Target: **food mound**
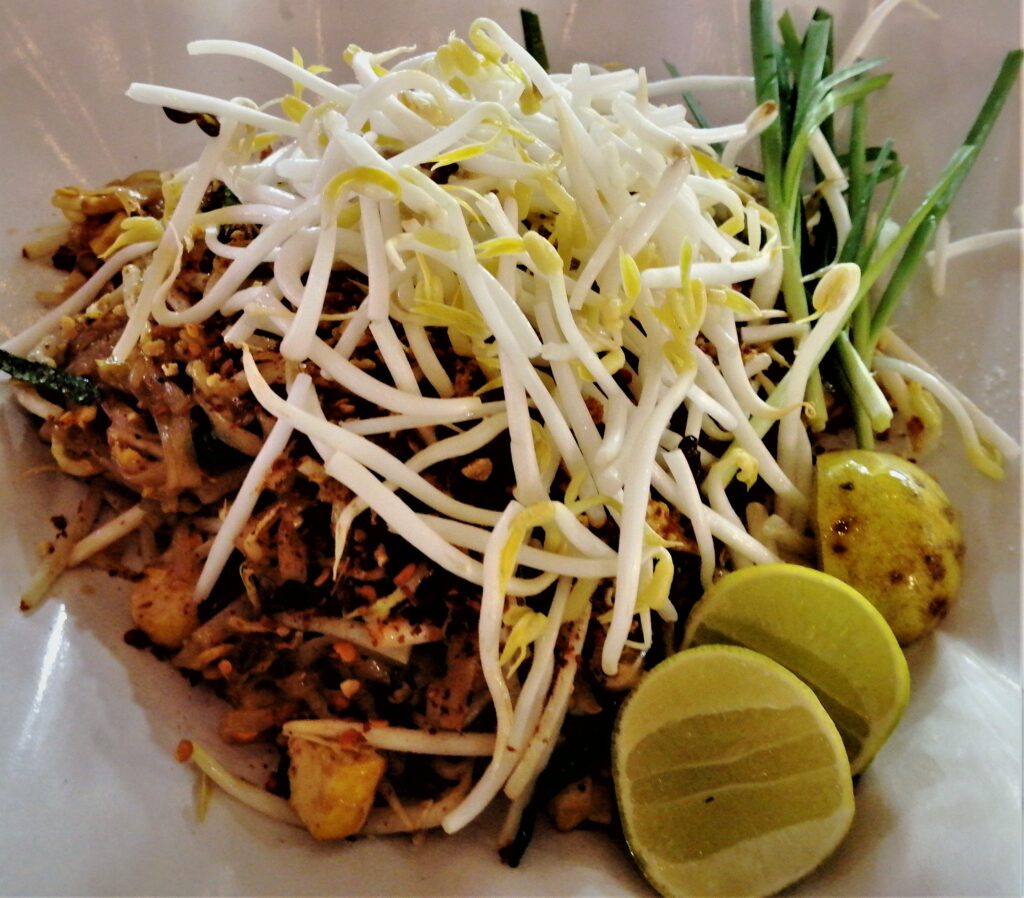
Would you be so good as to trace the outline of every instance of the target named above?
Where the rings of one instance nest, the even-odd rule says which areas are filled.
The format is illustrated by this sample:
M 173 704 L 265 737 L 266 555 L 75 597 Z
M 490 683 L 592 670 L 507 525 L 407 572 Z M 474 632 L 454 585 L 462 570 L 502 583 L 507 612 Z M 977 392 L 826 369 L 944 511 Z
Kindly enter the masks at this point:
M 892 260 L 913 234 L 850 220 L 833 178 L 812 187 L 805 208 L 798 174 L 811 163 L 831 173 L 838 157 L 826 140 L 805 140 L 797 163 L 759 173 L 737 164 L 746 146 L 779 124 L 779 99 L 764 99 L 744 121 L 714 128 L 695 121 L 676 99 L 688 79 L 649 82 L 644 71 L 580 65 L 554 76 L 492 21 L 481 20 L 431 53 L 345 51 L 355 82 L 335 84 L 325 69 L 234 41 L 196 41 L 188 49 L 261 63 L 292 82 L 292 92 L 271 105 L 135 84 L 129 94 L 208 134 L 197 161 L 170 173 L 141 172 L 96 190 L 60 189 L 54 198 L 71 227 L 46 254 L 69 276 L 62 302 L 7 345 L 7 368 L 29 383 L 15 388 L 62 470 L 90 484 L 66 542 L 46 561 L 23 601 L 35 605 L 64 567 L 88 560 L 131 578 L 131 640 L 226 700 L 219 733 L 228 743 L 273 745 L 281 761 L 268 783 L 253 787 L 223 769 L 204 746 L 183 744 L 181 754 L 257 809 L 305 826 L 318 839 L 467 826 L 501 793 L 509 807 L 500 838 L 506 860 L 518 862 L 539 809 L 548 808 L 558 829 L 614 822 L 609 776 L 611 728 L 620 703 L 646 670 L 678 649 L 689 609 L 724 571 L 777 561 L 815 565 L 814 456 L 844 429 L 909 433 L 920 449 L 938 409 L 928 392 L 937 377 L 877 320 L 868 352 L 850 363 L 850 319 L 885 266 L 861 264 L 877 251 Z M 977 464 L 998 467 L 995 435 L 971 443 Z M 793 240 L 798 228 L 816 266 L 802 273 Z M 814 102 L 839 104 L 837 76 Z M 908 638 L 935 626 L 945 606 Z

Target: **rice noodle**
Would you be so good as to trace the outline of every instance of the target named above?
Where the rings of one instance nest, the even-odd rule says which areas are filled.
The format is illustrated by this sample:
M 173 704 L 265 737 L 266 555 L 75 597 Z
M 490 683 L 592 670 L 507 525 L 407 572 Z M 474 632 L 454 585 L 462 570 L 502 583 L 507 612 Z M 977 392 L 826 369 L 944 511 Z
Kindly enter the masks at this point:
M 477 19 L 465 43 L 454 37 L 432 53 L 346 51 L 353 83 L 333 83 L 322 70 L 237 40 L 194 40 L 190 55 L 219 54 L 264 67 L 291 83 L 291 93 L 270 104 L 134 83 L 129 97 L 216 118 L 219 131 L 195 162 L 163 179 L 163 219 L 141 222 L 160 237 L 118 248 L 66 301 L 5 345 L 12 352 L 63 351 L 84 319 L 118 308 L 107 357 L 85 359 L 123 392 L 174 398 L 187 383 L 197 398 L 159 416 L 104 396 L 107 432 L 75 453 L 99 427 L 32 391 L 19 395 L 45 431 L 64 427 L 52 449 L 63 466 L 87 477 L 103 472 L 144 497 L 86 536 L 101 508 L 92 492 L 69 539 L 45 562 L 24 601 L 35 604 L 60 573 L 135 531 L 144 558 L 172 531 L 160 572 L 185 558 L 199 573 L 174 580 L 191 612 L 210 597 L 236 550 L 246 597 L 173 643 L 178 666 L 226 684 L 237 664 L 259 670 L 236 718 L 272 721 L 229 730 L 241 741 L 269 733 L 325 742 L 359 737 L 379 752 L 490 759 L 475 782 L 468 761 L 439 796 L 415 808 L 394 789 L 395 762 L 362 831 L 366 834 L 467 827 L 502 791 L 512 802 L 502 838 L 517 827 L 566 720 L 577 682 L 628 683 L 682 612 L 667 599 L 678 564 L 705 590 L 724 569 L 813 554 L 809 536 L 814 460 L 804 395 L 860 297 L 860 269 L 831 262 L 815 276 L 814 313 L 799 321 L 777 308 L 786 238 L 753 181 L 733 170 L 740 153 L 780 115 L 771 101 L 720 127 L 696 126 L 683 108 L 654 102 L 677 90 L 750 90 L 747 76 L 684 77 L 648 82 L 646 72 L 579 65 L 568 75 L 550 75 L 494 21 Z M 1017 445 L 888 333 L 874 367 L 904 405 L 920 383 L 950 409 L 976 462 L 990 474 Z M 852 227 L 843 168 L 824 134 L 814 131 L 808 141 L 840 250 Z M 235 777 L 198 746 L 192 760 L 240 800 L 277 819 L 297 823 L 292 807 Z M 222 478 L 203 469 L 194 412 L 217 440 L 249 457 Z M 937 284 L 949 257 L 1009 238 L 993 235 L 937 247 Z M 857 56 L 898 0 L 885 0 L 847 51 Z M 281 669 L 280 695 L 267 699 L 258 676 Z M 433 700 L 464 673 L 462 702 Z M 758 490 L 755 501 L 738 501 L 729 486 L 735 478 Z M 379 713 L 403 714 L 389 727 L 356 718 Z M 468 729 L 479 714 L 493 715 L 493 733 Z M 236 646 L 274 651 L 256 663 Z M 582 658 L 590 633 L 601 659 Z M 279 664 L 290 651 L 306 665 Z

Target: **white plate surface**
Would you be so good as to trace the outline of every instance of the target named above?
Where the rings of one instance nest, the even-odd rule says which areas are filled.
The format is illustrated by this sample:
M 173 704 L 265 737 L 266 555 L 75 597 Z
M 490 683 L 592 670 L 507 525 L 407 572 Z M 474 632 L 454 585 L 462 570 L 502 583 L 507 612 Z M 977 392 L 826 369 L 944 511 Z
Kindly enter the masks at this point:
M 319 845 L 287 827 L 262 820 L 220 795 L 203 825 L 193 819 L 191 774 L 171 758 L 179 737 L 210 733 L 213 706 L 166 667 L 122 643 L 129 621 L 119 585 L 103 577 L 64 580 L 49 603 L 27 618 L 16 611 L 16 596 L 30 575 L 37 543 L 52 533 L 49 516 L 71 509 L 72 491 L 60 479 L 25 473 L 46 458 L 10 401 L 0 400 L 3 581 L 0 585 L 0 892 L 7 894 L 372 894 L 619 895 L 647 893 L 619 845 L 599 834 L 558 836 L 542 828 L 518 871 L 502 867 L 493 850 L 493 820 L 457 837 Z M 289 89 L 249 64 L 186 57 L 185 41 L 205 36 L 244 39 L 342 68 L 340 54 L 350 42 L 378 50 L 398 44 L 438 45 L 453 28 L 464 34 L 472 15 L 491 15 L 518 35 L 518 4 L 388 0 L 338 3 L 265 0 L 79 2 L 3 0 L 0 4 L 0 198 L 0 335 L 10 334 L 35 314 L 30 295 L 46 279 L 18 259 L 20 245 L 57 217 L 47 200 L 58 184 L 94 185 L 141 167 L 167 167 L 188 161 L 201 137 L 122 96 L 130 80 L 152 81 L 265 100 Z M 904 722 L 857 788 L 858 811 L 852 834 L 825 867 L 794 890 L 794 894 L 873 895 L 1021 895 L 1020 488 L 1016 468 L 998 485 L 970 469 L 955 433 L 930 463 L 963 513 L 970 553 L 962 600 L 939 636 L 910 651 L 915 694 Z M 932 22 L 908 3 L 898 8 L 870 49 L 889 56 L 897 77 L 870 123 L 873 134 L 894 133 L 903 159 L 914 166 L 905 195 L 918 196 L 967 129 L 1003 53 L 1020 41 L 1020 5 L 1009 0 L 931 0 L 943 18 Z M 945 298 L 920 288 L 901 322 L 905 334 L 1013 434 L 1020 434 L 1020 254 L 1004 248 L 952 263 Z M 686 72 L 734 73 L 746 70 L 746 3 L 739 0 L 545 0 L 541 7 L 552 62 L 561 69 L 580 59 L 646 66 L 656 75 L 667 58 Z M 1020 197 L 1019 87 L 951 216 L 954 237 L 1011 226 Z M 849 0 L 837 5 L 845 38 L 867 7 Z

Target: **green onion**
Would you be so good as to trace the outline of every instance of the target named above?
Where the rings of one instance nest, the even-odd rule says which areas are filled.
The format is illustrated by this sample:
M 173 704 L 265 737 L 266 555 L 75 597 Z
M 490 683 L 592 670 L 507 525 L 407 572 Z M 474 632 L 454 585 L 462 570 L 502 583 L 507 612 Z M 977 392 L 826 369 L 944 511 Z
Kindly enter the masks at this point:
M 875 433 L 888 427 L 892 414 L 869 369 L 875 346 L 926 253 L 937 228 L 974 163 L 1018 75 L 1024 53 L 1018 50 L 1008 54 L 972 127 L 942 173 L 891 242 L 878 253 L 881 229 L 888 219 L 906 173 L 889 139 L 878 147 L 867 147 L 867 97 L 887 85 L 892 75 L 872 73 L 881 60 L 859 60 L 838 71 L 832 71 L 833 20 L 828 13 L 817 9 L 801 37 L 788 11 L 774 23 L 771 0 L 750 0 L 752 62 L 757 102 L 773 101 L 779 105 L 779 118 L 760 136 L 766 200 L 778 223 L 783 250 L 782 292 L 787 313 L 796 320 L 808 315 L 804 270 L 820 271 L 832 264 L 834 231 L 825 207 L 812 244 L 806 229 L 802 188 L 813 133 L 820 128 L 850 182 L 845 201 L 850 211 L 850 229 L 836 262 L 856 262 L 863 271 L 858 298 L 852 314 L 852 335 L 844 328 L 839 334 L 833 355 L 837 381 L 851 399 L 859 444 L 869 446 Z M 835 152 L 833 117 L 844 107 L 853 107 L 848 152 Z M 807 398 L 815 407 L 815 428 L 824 426 L 824 399 L 819 375 L 808 384 Z M 881 298 L 873 310 L 867 296 L 872 286 L 895 265 Z M 885 181 L 892 181 L 883 201 L 878 187 Z
M 776 45 L 772 35 L 773 22 L 771 4 L 762 0 L 752 0 L 750 10 L 752 60 L 755 83 L 755 96 L 757 103 L 772 102 L 778 106 L 781 115 L 771 125 L 762 132 L 760 140 L 767 203 L 770 208 L 775 209 L 781 205 L 781 190 L 783 158 L 783 107 L 780 96 L 779 62 L 776 55 Z
M 962 145 L 963 160 L 948 177 L 941 179 L 942 190 L 933 189 L 935 200 L 931 212 L 918 226 L 907 242 L 907 250 L 893 274 L 873 315 L 867 346 L 859 347 L 869 361 L 875 345 L 886 327 L 906 287 L 924 256 L 936 228 L 949 209 L 992 129 L 1018 76 L 1024 56 L 1024 50 L 1015 50 L 1006 55 L 991 89 Z
M 684 91 L 681 95 L 683 102 L 691 114 L 694 121 L 700 128 L 707 128 L 711 127 L 710 122 L 696 98 L 689 92 Z M 677 67 L 668 60 L 662 60 L 669 75 L 674 78 L 680 77 L 680 73 Z M 720 143 L 711 144 L 713 149 L 720 154 L 724 150 L 724 145 Z
M 823 70 L 823 75 L 827 77 L 832 75 L 834 62 L 834 37 L 833 18 L 831 13 L 819 7 L 814 12 L 812 18 L 814 22 L 821 22 L 826 24 L 828 37 Z M 832 123 L 831 119 L 822 124 L 822 132 L 830 145 L 835 143 Z
M 885 431 L 892 422 L 893 412 L 884 394 L 876 382 L 864 361 L 854 347 L 846 332 L 841 332 L 834 344 L 840 360 L 840 368 L 847 394 L 854 404 L 855 422 L 858 444 L 863 448 L 870 448 L 873 441 L 873 434 Z

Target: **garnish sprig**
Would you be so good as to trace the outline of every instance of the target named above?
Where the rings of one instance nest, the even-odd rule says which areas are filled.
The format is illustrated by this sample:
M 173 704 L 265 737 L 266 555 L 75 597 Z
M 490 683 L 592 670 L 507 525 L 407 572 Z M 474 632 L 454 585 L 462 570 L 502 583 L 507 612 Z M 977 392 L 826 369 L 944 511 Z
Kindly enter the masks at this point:
M 867 447 L 873 443 L 873 434 L 888 428 L 892 415 L 882 411 L 887 402 L 872 375 L 871 364 L 876 346 L 927 251 L 936 230 L 976 160 L 1018 76 L 1024 54 L 1019 49 L 1008 54 L 970 131 L 908 220 L 883 247 L 880 238 L 907 172 L 888 139 L 879 147 L 867 146 L 867 98 L 888 84 L 890 74 L 873 74 L 881 59 L 861 59 L 837 71 L 832 71 L 832 21 L 828 13 L 817 11 L 801 36 L 788 12 L 775 23 L 771 0 L 750 0 L 752 62 L 757 102 L 777 102 L 779 117 L 760 137 L 766 203 L 778 221 L 783 257 L 782 295 L 788 315 L 797 320 L 808 315 L 806 270 L 819 272 L 836 262 L 855 262 L 863 273 L 850 327 L 841 329 L 831 358 L 837 370 L 836 380 L 853 405 L 858 443 Z M 847 175 L 846 201 L 850 214 L 850 229 L 834 259 L 823 254 L 834 246 L 823 215 L 819 233 L 811 235 L 803 193 L 811 140 L 819 129 Z M 820 373 L 809 382 L 806 399 L 814 408 L 813 428 L 820 429 L 826 424 Z M 847 153 L 839 153 L 835 138 L 834 114 L 852 106 Z M 873 286 L 891 270 L 880 299 L 874 305 L 869 297 Z M 814 252 L 802 253 L 804 242 L 813 243 Z M 891 183 L 883 200 L 879 187 L 885 182 Z
M 804 238 L 802 188 L 811 137 L 817 129 L 824 128 L 837 110 L 858 102 L 886 85 L 890 75 L 861 76 L 878 66 L 879 60 L 861 60 L 837 72 L 831 71 L 832 18 L 819 14 L 809 24 L 801 41 L 788 14 L 779 21 L 782 43 L 775 40 L 775 24 L 770 0 L 751 0 L 750 13 L 753 69 L 757 102 L 776 102 L 780 111 L 778 119 L 760 135 L 767 204 L 778 221 L 783 255 L 782 293 L 788 315 L 798 321 L 809 313 L 800 252 Z M 827 416 L 820 373 L 816 372 L 808 386 L 807 398 L 813 409 L 812 427 L 819 430 L 825 427 Z

